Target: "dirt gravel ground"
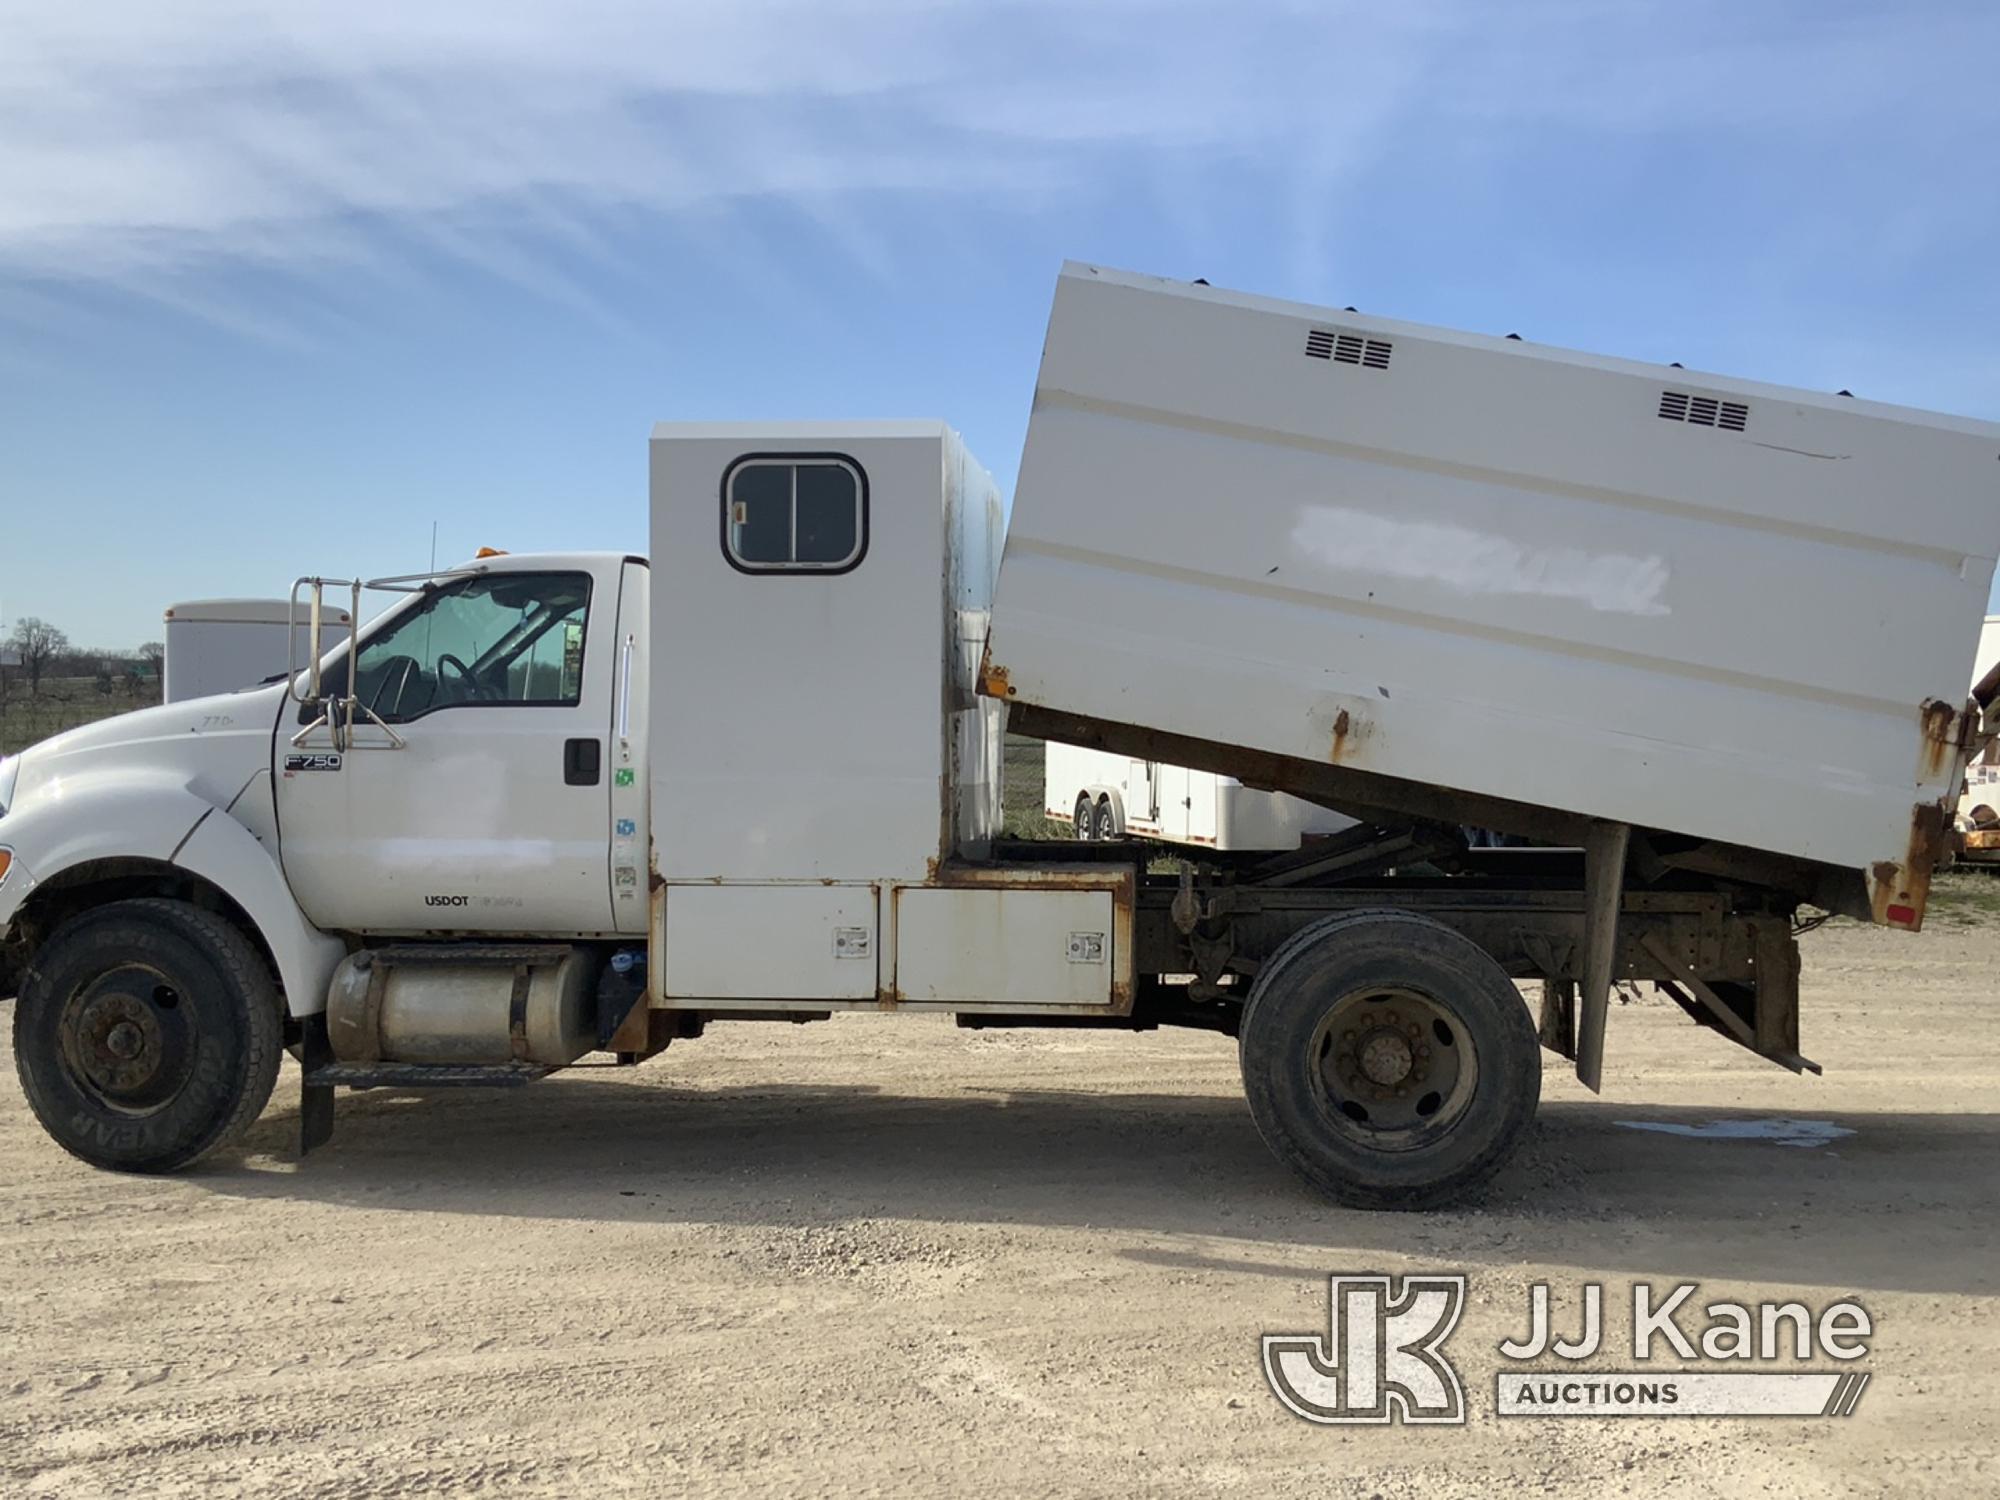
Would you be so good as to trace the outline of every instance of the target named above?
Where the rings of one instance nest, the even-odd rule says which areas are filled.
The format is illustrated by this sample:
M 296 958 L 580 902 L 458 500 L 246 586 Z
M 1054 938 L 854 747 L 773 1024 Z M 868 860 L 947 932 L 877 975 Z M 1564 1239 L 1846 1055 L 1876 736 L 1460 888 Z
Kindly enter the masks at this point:
M 1651 1000 L 1616 1009 L 1604 1098 L 1551 1071 L 1535 1136 L 1481 1203 L 1452 1213 L 1378 1217 L 1327 1208 L 1282 1173 L 1252 1132 L 1228 1039 L 1203 1034 L 969 1033 L 941 1021 L 863 1016 L 812 1026 L 722 1026 L 640 1068 L 578 1070 L 514 1095 L 345 1095 L 331 1150 L 295 1161 L 296 1077 L 289 1073 L 247 1147 L 176 1179 L 115 1178 L 75 1164 L 41 1136 L 8 1069 L 0 1086 L 0 1494 L 12 1496 L 818 1494 L 1809 1495 L 2000 1494 L 2000 1033 L 1992 1008 L 2000 925 L 1958 924 L 1913 937 L 1840 924 L 1806 938 L 1805 1048 L 1828 1073 L 1803 1080 L 1756 1062 Z M 1547 1277 L 1569 1291 L 1594 1278 L 1627 1307 L 1631 1280 L 1701 1280 L 1706 1295 L 1860 1299 L 1876 1320 L 1867 1397 L 1848 1420 L 1495 1419 L 1496 1342 L 1524 1328 L 1527 1284 Z M 1472 1417 L 1464 1428 L 1314 1428 L 1279 1409 L 1259 1373 L 1259 1333 L 1324 1330 L 1329 1272 L 1469 1272 L 1472 1302 L 1448 1349 L 1465 1375 Z M 1774 1116 L 1832 1122 L 1854 1133 L 1815 1149 L 1639 1132 L 1618 1123 Z

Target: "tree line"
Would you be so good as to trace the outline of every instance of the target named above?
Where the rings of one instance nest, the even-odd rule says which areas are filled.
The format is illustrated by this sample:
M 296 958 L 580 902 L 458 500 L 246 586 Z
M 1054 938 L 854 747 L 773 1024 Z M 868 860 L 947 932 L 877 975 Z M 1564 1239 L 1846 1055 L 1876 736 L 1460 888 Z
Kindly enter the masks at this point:
M 107 651 L 75 648 L 64 631 L 44 619 L 31 616 L 19 618 L 0 646 L 0 704 L 8 698 L 17 683 L 25 685 L 30 696 L 39 697 L 45 680 L 59 678 L 92 679 L 98 692 L 109 695 L 122 686 L 129 696 L 138 697 L 160 679 L 165 650 L 163 642 L 147 641 L 132 651 Z

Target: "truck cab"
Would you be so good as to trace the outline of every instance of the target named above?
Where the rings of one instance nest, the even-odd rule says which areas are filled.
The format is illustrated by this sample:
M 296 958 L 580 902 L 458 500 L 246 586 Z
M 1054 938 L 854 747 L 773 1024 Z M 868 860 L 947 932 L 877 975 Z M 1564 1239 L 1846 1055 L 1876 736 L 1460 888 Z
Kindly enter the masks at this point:
M 293 691 L 272 744 L 270 771 L 283 875 L 304 916 L 321 929 L 384 936 L 511 933 L 561 938 L 643 937 L 646 803 L 643 726 L 632 717 L 632 694 L 645 669 L 648 569 L 645 560 L 614 554 L 491 556 L 418 584 L 364 631 L 357 651 L 328 662 L 318 688 Z M 353 699 L 353 723 L 322 707 Z
M 282 1046 L 328 1058 L 324 1016 L 335 971 L 384 939 L 468 957 L 481 939 L 534 937 L 563 981 L 556 1007 L 567 1028 L 540 1025 L 540 1056 L 595 1042 L 585 986 L 613 945 L 646 936 L 644 723 L 632 711 L 645 674 L 646 562 L 618 554 L 492 555 L 425 579 L 390 581 L 396 599 L 346 645 L 283 682 L 163 705 L 69 732 L 0 764 L 0 993 L 25 992 L 15 1036 L 30 1100 L 68 1148 L 101 1165 L 159 1169 L 182 1165 L 226 1138 L 262 1108 Z M 507 1010 L 509 971 L 474 962 L 478 994 L 500 987 L 496 1018 L 467 1034 L 465 973 L 435 968 L 459 1011 L 422 1023 L 441 1035 L 442 1056 L 513 1062 Z M 49 984 L 65 998 L 46 1013 L 33 1000 Z M 312 610 L 316 629 L 349 612 Z

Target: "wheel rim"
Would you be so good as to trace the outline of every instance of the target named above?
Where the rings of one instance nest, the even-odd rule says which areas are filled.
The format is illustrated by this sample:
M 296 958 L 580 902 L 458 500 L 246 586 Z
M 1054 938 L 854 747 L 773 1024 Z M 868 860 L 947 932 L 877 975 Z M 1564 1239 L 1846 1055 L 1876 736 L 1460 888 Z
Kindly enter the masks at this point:
M 1079 841 L 1088 841 L 1092 839 L 1094 830 L 1095 810 L 1087 798 L 1079 798 L 1074 815 L 1074 837 Z
M 164 973 L 145 965 L 126 965 L 110 970 L 72 993 L 64 1006 L 60 1026 L 60 1053 L 65 1070 L 78 1088 L 112 1110 L 137 1115 L 152 1113 L 173 1099 L 193 1074 L 198 1045 L 193 1002 Z
M 1453 1012 L 1427 995 L 1407 988 L 1371 987 L 1343 995 L 1326 1012 L 1308 1045 L 1315 1098 L 1332 1129 L 1377 1151 L 1417 1150 L 1433 1144 L 1451 1131 L 1469 1107 L 1477 1084 L 1478 1060 L 1475 1042 Z

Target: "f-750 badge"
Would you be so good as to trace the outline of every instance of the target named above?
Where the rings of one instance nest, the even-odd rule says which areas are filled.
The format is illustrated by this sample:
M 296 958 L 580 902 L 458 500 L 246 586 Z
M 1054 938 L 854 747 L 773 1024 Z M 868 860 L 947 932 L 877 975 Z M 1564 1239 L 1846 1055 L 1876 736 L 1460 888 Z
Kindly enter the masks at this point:
M 284 768 L 285 773 L 339 771 L 342 764 L 342 756 L 336 753 L 319 753 L 315 754 L 293 754 L 285 757 Z

